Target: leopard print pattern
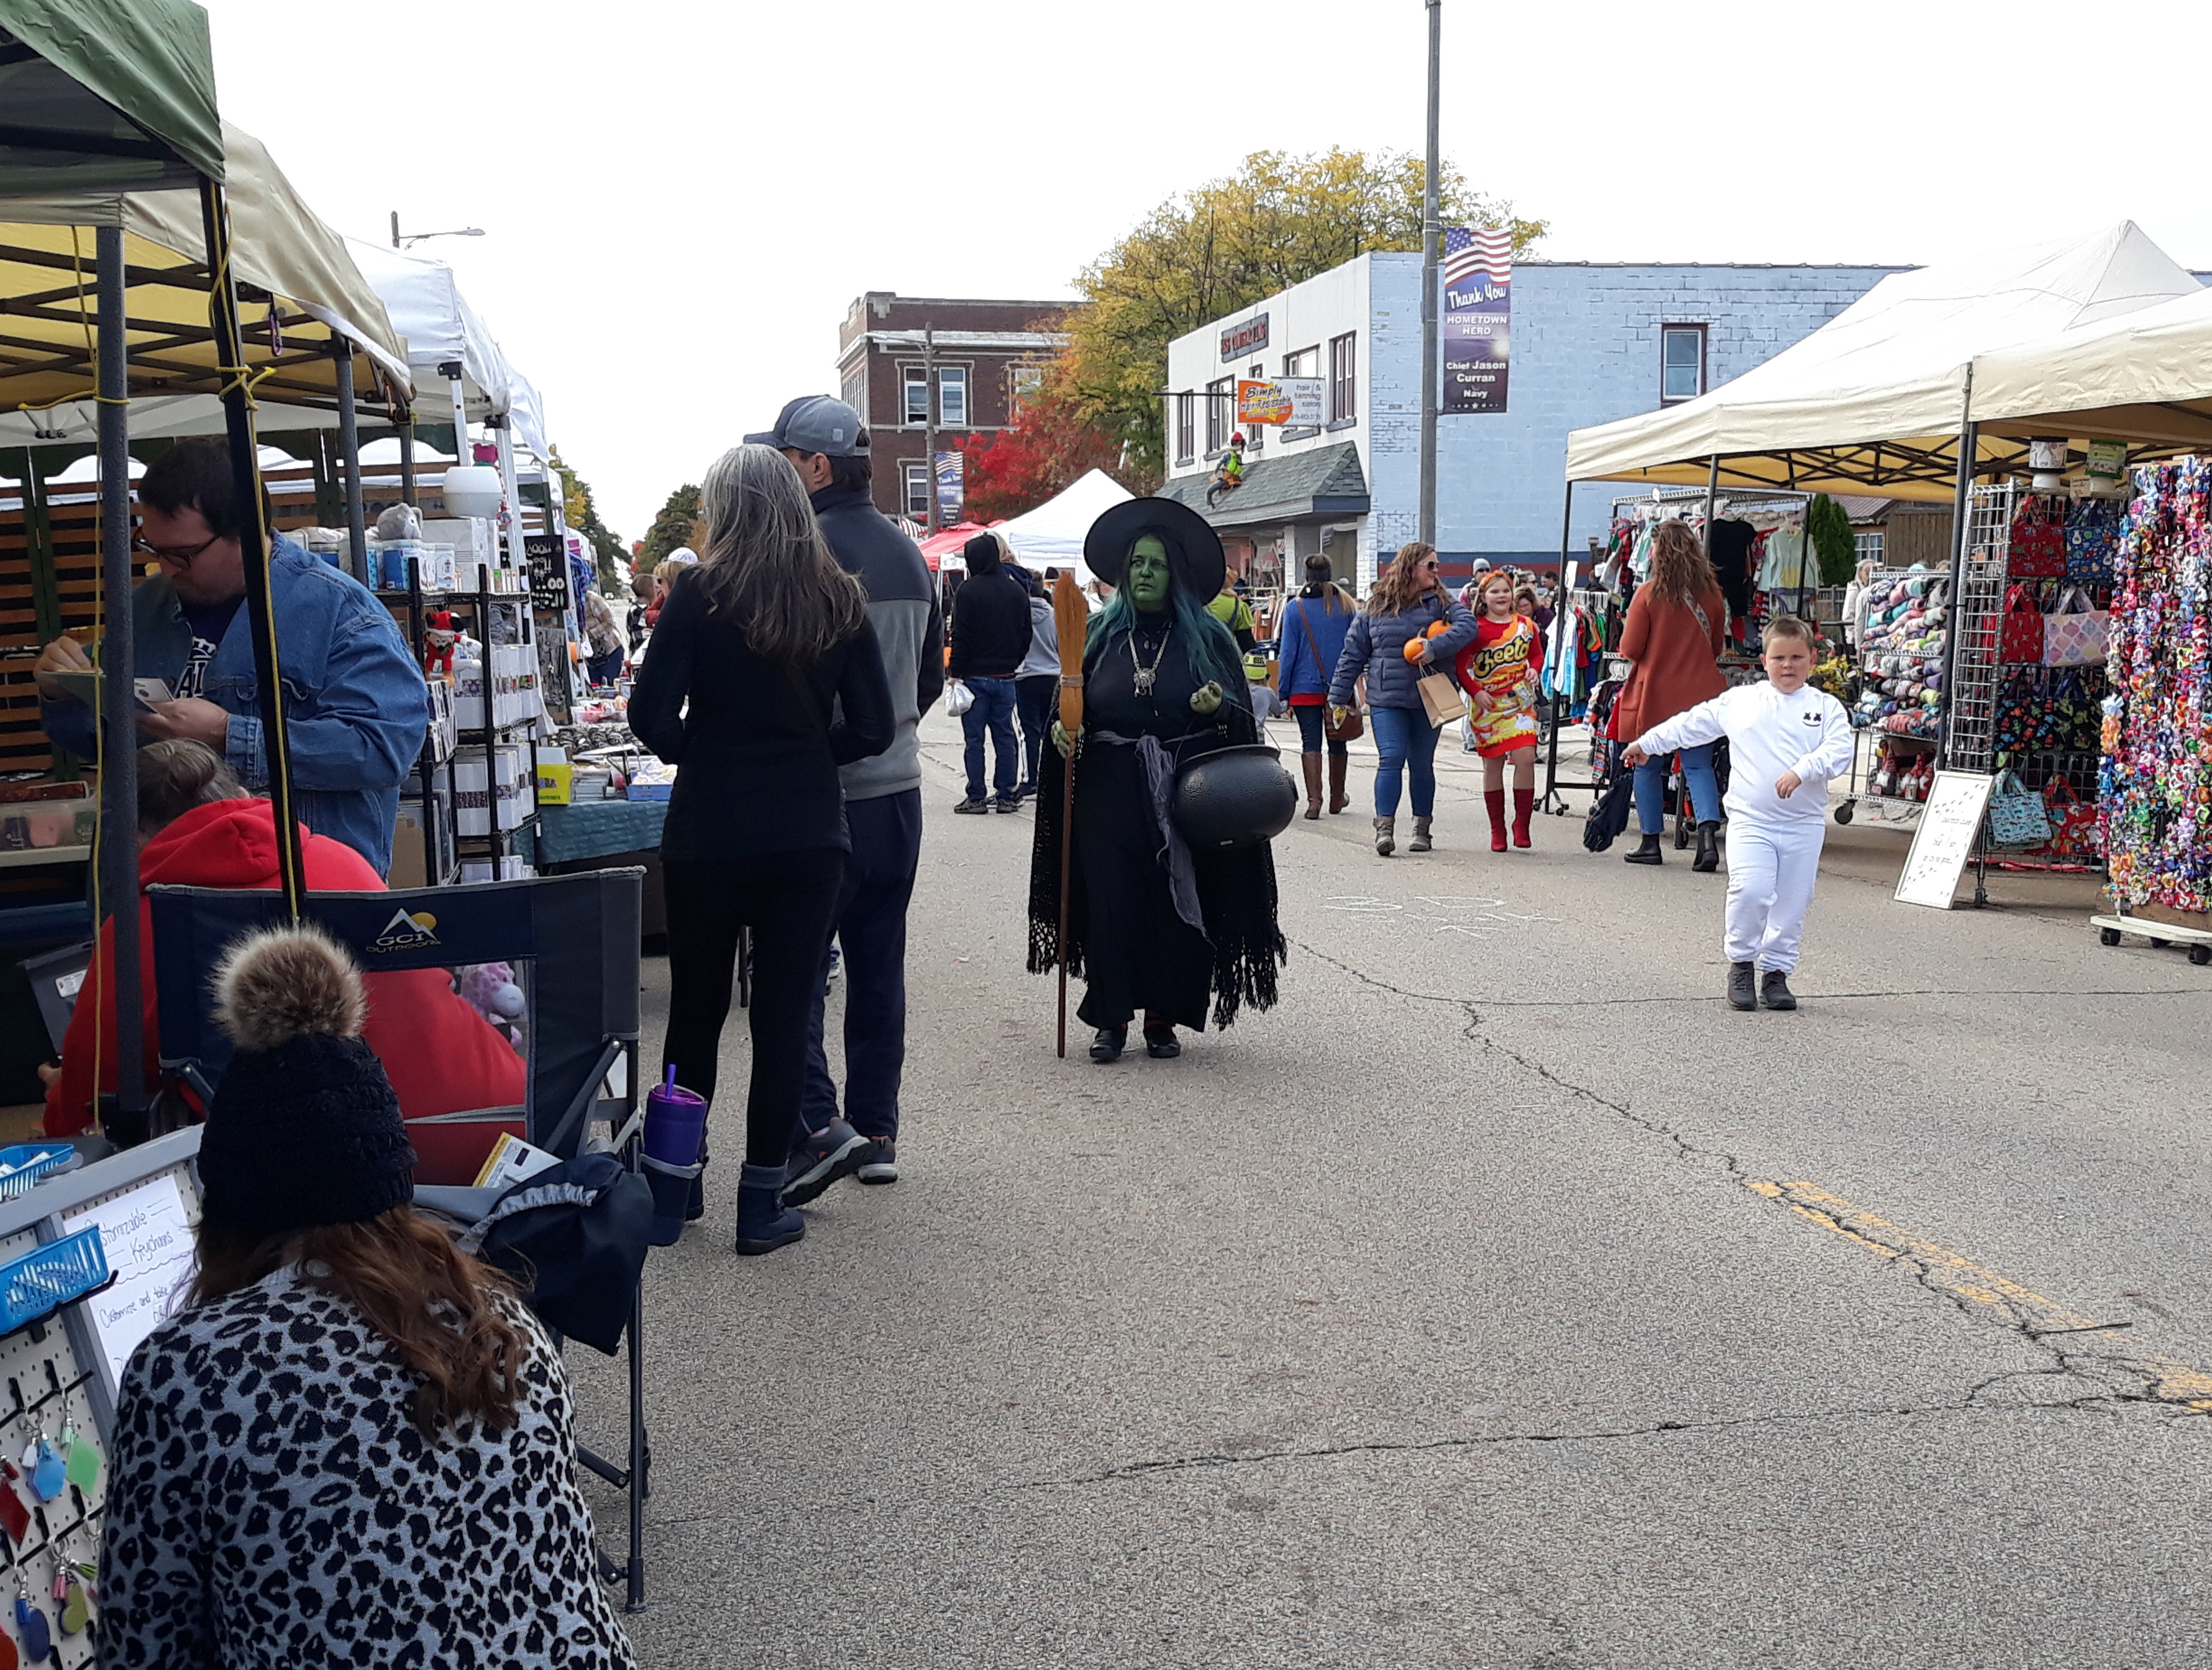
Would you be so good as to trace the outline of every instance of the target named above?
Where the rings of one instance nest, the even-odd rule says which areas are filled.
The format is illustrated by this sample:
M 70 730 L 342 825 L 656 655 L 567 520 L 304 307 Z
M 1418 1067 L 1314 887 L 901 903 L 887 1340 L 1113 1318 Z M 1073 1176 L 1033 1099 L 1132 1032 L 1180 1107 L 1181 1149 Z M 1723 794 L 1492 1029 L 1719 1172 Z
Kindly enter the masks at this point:
M 426 1441 L 405 1413 L 415 1382 L 390 1346 L 343 1302 L 304 1285 L 291 1269 L 166 1322 L 136 1351 L 123 1377 L 110 1465 L 100 1585 L 100 1661 L 103 1667 L 230 1667 L 232 1670 L 321 1670 L 321 1667 L 562 1667 L 563 1670 L 634 1670 L 633 1653 L 596 1576 L 591 1515 L 576 1486 L 571 1393 L 560 1360 L 535 1322 L 523 1316 L 528 1343 L 518 1423 L 497 1435 L 465 1420 Z

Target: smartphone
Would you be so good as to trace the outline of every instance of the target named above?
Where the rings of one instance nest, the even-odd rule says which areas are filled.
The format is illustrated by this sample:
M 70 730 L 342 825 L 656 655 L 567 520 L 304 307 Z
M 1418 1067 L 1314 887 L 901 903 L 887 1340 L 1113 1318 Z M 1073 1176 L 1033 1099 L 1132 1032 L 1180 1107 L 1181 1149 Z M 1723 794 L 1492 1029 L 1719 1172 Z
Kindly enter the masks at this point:
M 156 704 L 169 702 L 176 699 L 174 691 L 162 679 L 153 677 L 139 677 L 133 680 L 133 693 L 137 707 L 144 711 L 154 711 Z

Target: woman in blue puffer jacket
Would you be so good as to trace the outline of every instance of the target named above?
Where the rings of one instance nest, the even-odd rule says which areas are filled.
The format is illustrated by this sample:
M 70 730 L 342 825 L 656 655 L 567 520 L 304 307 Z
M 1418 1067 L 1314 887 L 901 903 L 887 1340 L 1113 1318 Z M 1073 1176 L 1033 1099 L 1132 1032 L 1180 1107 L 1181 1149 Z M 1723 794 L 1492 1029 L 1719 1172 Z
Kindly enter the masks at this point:
M 1304 817 L 1312 819 L 1320 817 L 1326 707 L 1334 668 L 1358 605 L 1333 580 L 1329 559 L 1316 552 L 1305 559 L 1306 585 L 1284 602 L 1278 625 L 1277 689 L 1299 725 L 1303 746 L 1302 761 L 1307 798 Z M 1331 814 L 1341 812 L 1349 803 L 1346 782 L 1348 762 L 1346 742 L 1340 737 L 1326 737 Z
M 1332 679 L 1329 701 L 1332 710 L 1349 710 L 1357 682 L 1363 673 L 1379 758 L 1375 792 L 1375 841 L 1377 855 L 1388 857 L 1395 851 L 1395 819 L 1403 777 L 1410 771 L 1414 829 L 1408 851 L 1431 850 L 1435 782 L 1433 762 L 1437 733 L 1422 701 L 1417 682 L 1428 671 L 1448 668 L 1476 635 L 1479 621 L 1442 585 L 1435 548 L 1417 541 L 1401 547 L 1390 568 L 1382 575 L 1363 612 L 1352 619 Z M 1415 660 L 1407 659 L 1407 645 L 1419 641 Z M 1446 629 L 1433 638 L 1424 635 L 1440 623 Z

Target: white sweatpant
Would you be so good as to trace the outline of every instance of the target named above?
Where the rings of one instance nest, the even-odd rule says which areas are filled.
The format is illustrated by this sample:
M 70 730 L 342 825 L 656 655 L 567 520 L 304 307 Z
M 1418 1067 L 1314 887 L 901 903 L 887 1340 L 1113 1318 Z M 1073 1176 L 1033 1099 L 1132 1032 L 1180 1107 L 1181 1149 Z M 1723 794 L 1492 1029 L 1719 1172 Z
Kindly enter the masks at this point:
M 1779 825 L 1737 817 L 1729 820 L 1726 841 L 1729 883 L 1726 903 L 1724 953 L 1729 963 L 1756 963 L 1761 969 L 1789 973 L 1796 969 L 1805 917 L 1814 895 L 1817 867 L 1825 833 L 1823 822 L 1810 819 Z

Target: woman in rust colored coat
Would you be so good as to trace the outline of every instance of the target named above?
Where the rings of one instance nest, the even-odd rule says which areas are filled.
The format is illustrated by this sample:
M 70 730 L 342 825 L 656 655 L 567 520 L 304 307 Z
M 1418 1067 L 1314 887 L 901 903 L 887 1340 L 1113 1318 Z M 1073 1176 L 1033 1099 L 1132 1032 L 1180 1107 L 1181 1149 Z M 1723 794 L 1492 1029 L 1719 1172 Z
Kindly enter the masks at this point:
M 1723 691 L 1727 683 L 1717 663 L 1724 643 L 1726 606 L 1711 566 L 1695 535 L 1680 521 L 1668 521 L 1655 532 L 1650 578 L 1632 600 L 1620 647 L 1620 653 L 1633 664 L 1633 672 L 1617 704 L 1615 736 L 1628 739 Z M 1698 821 L 1698 848 L 1692 869 L 1709 872 L 1718 866 L 1717 834 L 1722 810 L 1710 744 L 1682 750 L 1680 756 Z M 1634 796 L 1641 841 L 1625 857 L 1629 863 L 1658 865 L 1668 761 L 1663 756 L 1647 760 L 1635 769 Z

